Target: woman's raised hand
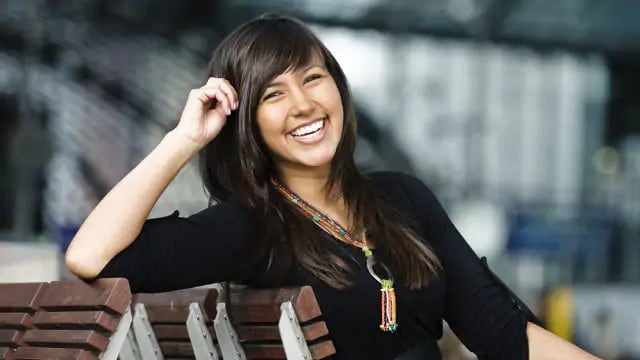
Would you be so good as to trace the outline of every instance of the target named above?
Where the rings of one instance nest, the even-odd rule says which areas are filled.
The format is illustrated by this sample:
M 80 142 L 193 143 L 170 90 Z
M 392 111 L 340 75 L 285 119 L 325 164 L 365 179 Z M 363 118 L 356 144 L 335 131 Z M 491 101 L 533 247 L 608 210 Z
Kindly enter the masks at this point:
M 226 79 L 210 77 L 204 86 L 194 89 L 190 91 L 184 108 L 178 124 L 174 131 L 184 136 L 188 139 L 195 142 L 200 149 L 217 136 L 226 122 L 227 117 L 238 108 L 238 96 L 236 91 Z

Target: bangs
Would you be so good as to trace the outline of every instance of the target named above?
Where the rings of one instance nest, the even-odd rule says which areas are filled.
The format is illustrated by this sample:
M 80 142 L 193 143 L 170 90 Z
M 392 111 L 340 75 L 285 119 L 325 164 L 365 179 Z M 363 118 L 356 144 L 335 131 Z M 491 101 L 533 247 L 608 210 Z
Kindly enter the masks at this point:
M 269 81 L 281 74 L 298 70 L 311 64 L 313 60 L 318 59 L 326 66 L 325 50 L 319 39 L 310 31 L 292 21 L 278 21 L 274 24 L 273 20 L 268 20 L 260 30 L 248 50 L 248 55 L 244 60 L 243 69 L 253 75 L 251 81 L 258 93 L 262 93 Z

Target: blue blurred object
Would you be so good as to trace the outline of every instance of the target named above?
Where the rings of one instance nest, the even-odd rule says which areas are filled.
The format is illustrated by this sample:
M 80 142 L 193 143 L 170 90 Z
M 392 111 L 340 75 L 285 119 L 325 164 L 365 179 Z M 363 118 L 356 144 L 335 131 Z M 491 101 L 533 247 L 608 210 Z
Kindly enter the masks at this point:
M 61 253 L 65 253 L 71 241 L 79 229 L 80 224 L 62 224 L 57 226 L 53 232 L 58 243 L 60 248 Z
M 507 252 L 517 256 L 533 256 L 548 262 L 554 262 L 569 270 L 574 280 L 578 281 L 589 279 L 606 280 L 616 271 L 610 267 L 619 261 L 615 245 L 615 233 L 616 223 L 615 218 L 611 213 L 604 211 L 586 211 L 575 216 L 564 218 L 550 215 L 535 209 L 524 209 L 513 212 L 510 221 L 510 230 L 507 245 Z

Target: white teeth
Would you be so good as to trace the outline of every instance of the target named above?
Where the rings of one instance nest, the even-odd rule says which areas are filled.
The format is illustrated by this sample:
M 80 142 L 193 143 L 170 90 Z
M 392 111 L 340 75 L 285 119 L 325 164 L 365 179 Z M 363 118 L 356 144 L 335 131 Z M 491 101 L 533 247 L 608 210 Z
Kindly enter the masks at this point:
M 324 125 L 324 119 L 323 119 L 316 121 L 309 125 L 304 126 L 291 131 L 292 136 L 304 136 L 316 132 L 321 129 Z

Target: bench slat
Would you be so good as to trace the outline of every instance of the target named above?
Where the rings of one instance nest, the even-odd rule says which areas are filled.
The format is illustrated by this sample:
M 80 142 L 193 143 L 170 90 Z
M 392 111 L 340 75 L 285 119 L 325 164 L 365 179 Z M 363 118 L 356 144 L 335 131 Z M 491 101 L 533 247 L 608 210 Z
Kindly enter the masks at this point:
M 189 341 L 189 336 L 188 331 L 186 326 L 182 325 L 154 325 L 152 327 L 156 337 L 159 341 L 164 340 L 185 341 Z
M 312 289 L 309 285 L 304 287 L 275 289 L 254 289 L 232 290 L 230 310 L 232 318 L 236 323 L 278 323 L 280 315 L 280 304 L 286 301 L 291 301 L 295 309 L 299 322 L 306 322 L 321 316 L 321 311 Z M 203 311 L 208 312 L 213 309 L 206 307 Z
M 281 344 L 248 344 L 243 346 L 246 355 L 248 359 L 286 359 L 285 351 Z M 313 359 L 323 359 L 335 354 L 335 349 L 331 341 L 328 340 L 317 344 L 309 346 L 309 349 Z
M 199 288 L 154 294 L 139 294 L 135 295 L 135 302 L 144 304 L 151 324 L 171 324 L 175 323 L 184 324 L 188 316 L 190 303 L 195 302 L 199 303 L 203 307 L 212 307 L 215 309 L 218 294 L 216 289 L 210 288 Z M 205 323 L 212 324 L 215 312 L 211 318 L 205 313 Z
M 280 340 L 280 333 L 277 325 L 240 325 L 235 327 L 239 338 L 244 341 L 257 341 Z M 328 334 L 329 332 L 325 322 L 319 321 L 320 322 L 315 322 L 302 327 L 302 330 L 306 341 L 311 341 L 316 340 Z
M 309 349 L 313 359 L 323 359 L 335 354 L 336 352 L 335 348 L 332 341 L 328 340 L 309 346 Z
M 49 311 L 82 310 L 87 310 L 102 309 L 113 312 L 120 315 L 124 314 L 131 298 L 128 281 L 123 278 L 106 278 L 96 280 L 90 285 L 81 281 L 73 280 L 65 280 L 53 282 L 44 288 L 39 298 L 38 306 Z
M 0 346 L 16 347 L 20 345 L 23 337 L 24 333 L 23 331 L 15 330 L 0 330 Z
M 46 286 L 46 283 L 5 283 L 0 285 L 0 294 L 4 294 L 0 298 L 0 312 L 25 312 L 32 313 L 36 311 L 35 303 L 39 300 L 39 293 L 42 287 Z
M 32 326 L 31 323 L 31 316 L 26 313 L 0 313 L 0 329 L 7 329 L 24 330 Z
M 76 360 L 98 360 L 97 356 L 87 350 L 79 349 L 52 348 L 40 347 L 19 347 L 14 354 L 14 360 L 49 360 L 53 359 Z
M 63 330 L 86 329 L 92 329 L 101 332 L 112 332 L 116 330 L 119 320 L 114 316 L 102 311 L 76 311 L 74 312 L 37 312 L 31 320 L 32 324 L 39 329 L 54 329 Z
M 193 289 L 180 290 L 162 293 L 144 294 L 138 294 L 134 295 L 134 302 L 139 303 L 143 303 L 147 306 L 162 306 L 166 305 L 181 306 L 187 306 L 192 302 L 197 302 L 201 304 L 212 301 L 215 303 L 217 298 L 217 290 L 210 288 L 191 288 Z
M 243 348 L 247 359 L 286 359 L 286 358 L 283 346 L 280 344 L 247 344 L 242 346 Z
M 243 348 L 248 359 L 286 359 L 285 351 L 281 344 L 245 344 Z M 320 343 L 308 346 L 313 359 L 324 359 L 336 353 L 333 343 L 329 339 Z
M 189 311 L 187 307 L 179 307 L 179 308 L 168 306 L 153 306 L 146 308 L 147 313 L 149 322 L 153 324 L 184 324 L 188 316 Z
M 67 347 L 84 349 L 92 351 L 104 351 L 108 342 L 108 338 L 98 332 L 91 330 L 26 330 L 21 342 L 32 346 L 55 347 Z
M 13 360 L 14 358 L 13 353 L 14 355 L 13 349 L 6 347 L 0 347 L 0 360 Z
M 158 343 L 163 354 L 165 357 L 184 358 L 193 358 L 194 356 L 193 348 L 190 342 L 163 341 Z

